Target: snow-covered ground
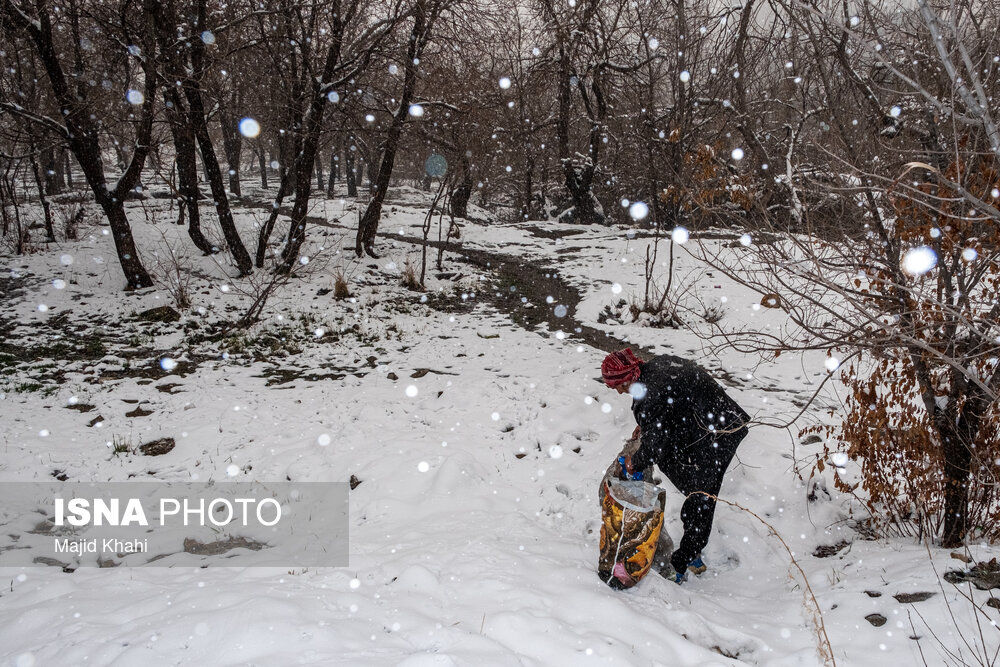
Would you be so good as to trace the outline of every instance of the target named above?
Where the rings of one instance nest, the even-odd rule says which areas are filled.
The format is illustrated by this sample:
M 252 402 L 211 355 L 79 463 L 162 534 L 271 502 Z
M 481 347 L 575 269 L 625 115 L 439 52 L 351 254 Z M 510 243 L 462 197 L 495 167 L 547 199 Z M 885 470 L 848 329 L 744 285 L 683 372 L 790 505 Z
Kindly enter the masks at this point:
M 579 323 L 656 350 L 692 357 L 724 381 L 730 394 L 758 419 L 777 424 L 797 413 L 826 371 L 823 355 L 783 356 L 771 363 L 729 353 L 716 358 L 691 332 L 597 321 L 603 307 L 641 295 L 646 240 L 627 230 L 548 223 L 498 224 L 487 219 L 462 225 L 463 246 L 543 266 L 577 289 L 583 299 L 565 315 L 529 285 L 511 285 L 447 252 L 442 279 L 429 269 L 429 298 L 400 286 L 400 270 L 419 261 L 419 248 L 407 241 L 379 239 L 380 260 L 353 258 L 354 201 L 318 199 L 311 214 L 328 222 L 310 227 L 309 265 L 269 303 L 262 322 L 236 337 L 201 341 L 219 320 L 236 318 L 262 278 L 228 279 L 227 257 L 200 258 L 162 198 L 129 204 L 140 249 L 159 248 L 162 277 L 170 268 L 169 245 L 193 279 L 192 306 L 175 325 L 138 322 L 134 313 L 173 302 L 165 289 L 125 295 L 106 226 L 91 224 L 81 238 L 22 257 L 2 256 L 4 374 L 0 382 L 0 481 L 70 480 L 331 481 L 361 480 L 350 496 L 350 567 L 300 570 L 209 568 L 6 568 L 0 571 L 0 657 L 11 664 L 228 664 L 517 665 L 523 664 L 820 665 L 816 628 L 801 578 L 780 541 L 752 516 L 721 505 L 705 557 L 709 573 L 677 586 L 652 573 L 634 589 L 617 593 L 596 578 L 599 478 L 634 426 L 628 401 L 597 381 L 603 352 L 575 334 Z M 796 468 L 817 450 L 796 441 L 798 428 L 753 427 L 728 475 L 721 495 L 760 515 L 778 531 L 809 578 L 838 665 L 940 664 L 946 647 L 967 657 L 979 634 L 970 604 L 935 575 L 960 565 L 947 552 L 902 540 L 863 541 L 848 528 L 851 500 L 831 490 L 811 501 Z M 780 325 L 780 314 L 680 251 L 677 270 L 695 283 L 687 303 L 719 305 L 725 322 Z M 392 194 L 381 229 L 405 237 L 419 237 L 424 194 L 403 188 Z M 496 291 L 524 292 L 525 308 L 544 309 L 549 323 L 529 332 L 493 305 Z M 113 443 L 139 444 L 161 437 L 175 438 L 176 448 L 160 458 L 113 451 Z M 678 538 L 681 495 L 668 484 L 667 529 Z M 816 423 L 837 400 L 832 382 L 801 424 Z M 236 215 L 249 244 L 264 212 L 241 206 Z M 337 269 L 346 272 L 354 299 L 337 301 L 330 292 Z M 9 357 L 41 347 L 52 360 L 19 365 Z M 827 559 L 811 555 L 816 547 L 850 543 Z M 934 592 L 923 602 L 899 603 L 894 594 Z M 996 647 L 997 630 L 981 615 L 987 642 Z M 977 545 L 971 555 L 987 560 L 999 550 Z M 875 612 L 887 617 L 881 628 L 864 619 Z

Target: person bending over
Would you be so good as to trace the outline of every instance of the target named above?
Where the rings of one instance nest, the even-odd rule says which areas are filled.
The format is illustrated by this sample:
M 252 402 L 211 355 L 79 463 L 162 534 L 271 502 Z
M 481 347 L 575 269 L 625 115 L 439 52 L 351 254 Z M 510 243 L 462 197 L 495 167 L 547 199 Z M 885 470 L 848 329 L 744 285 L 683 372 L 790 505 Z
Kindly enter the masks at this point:
M 638 449 L 622 461 L 623 475 L 630 475 L 656 464 L 675 487 L 687 496 L 681 510 L 684 533 L 678 547 L 670 557 L 675 583 L 682 583 L 688 569 L 698 574 L 706 570 L 700 554 L 709 540 L 716 503 L 715 499 L 702 494 L 718 495 L 727 469 L 740 443 L 748 433 L 749 416 L 706 371 L 693 362 L 671 355 L 661 355 L 643 363 L 630 348 L 607 355 L 601 366 L 604 383 L 622 394 L 629 393 L 633 398 L 632 408 L 640 441 Z

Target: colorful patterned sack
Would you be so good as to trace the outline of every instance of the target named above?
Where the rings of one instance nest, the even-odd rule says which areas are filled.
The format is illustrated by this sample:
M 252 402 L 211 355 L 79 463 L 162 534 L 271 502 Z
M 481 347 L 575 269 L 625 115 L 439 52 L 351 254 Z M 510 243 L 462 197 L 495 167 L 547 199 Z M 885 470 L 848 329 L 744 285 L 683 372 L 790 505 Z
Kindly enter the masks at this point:
M 614 589 L 630 588 L 642 579 L 653 564 L 663 524 L 663 515 L 665 504 L 665 491 L 645 481 L 616 479 L 607 476 L 602 484 L 602 521 L 600 537 L 600 557 L 597 575 Z

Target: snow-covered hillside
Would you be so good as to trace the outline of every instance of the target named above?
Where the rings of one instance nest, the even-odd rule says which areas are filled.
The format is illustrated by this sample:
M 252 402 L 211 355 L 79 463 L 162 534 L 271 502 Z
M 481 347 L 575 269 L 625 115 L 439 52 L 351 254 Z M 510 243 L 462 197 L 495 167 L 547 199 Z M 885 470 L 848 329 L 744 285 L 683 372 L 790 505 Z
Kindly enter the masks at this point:
M 192 305 L 177 323 L 142 323 L 135 314 L 173 302 L 165 289 L 125 294 L 106 226 L 87 226 L 80 241 L 0 259 L 5 344 L 0 392 L 0 481 L 161 479 L 165 480 L 360 481 L 350 494 L 350 567 L 301 570 L 206 568 L 6 568 L 0 571 L 0 658 L 14 665 L 289 664 L 454 665 L 817 665 L 817 619 L 810 613 L 802 579 L 779 540 L 752 515 L 720 505 L 705 558 L 709 571 L 678 586 L 652 574 L 628 592 L 615 592 L 596 577 L 599 478 L 634 426 L 629 401 L 598 382 L 601 358 L 621 341 L 698 360 L 755 417 L 776 424 L 795 415 L 827 371 L 822 354 L 781 357 L 771 364 L 729 353 L 716 357 L 689 331 L 597 321 L 605 307 L 641 294 L 646 238 L 623 229 L 547 223 L 497 224 L 485 213 L 461 226 L 462 247 L 479 253 L 471 264 L 446 251 L 441 278 L 432 266 L 426 295 L 399 285 L 406 263 L 418 266 L 424 193 L 400 188 L 388 200 L 378 260 L 353 258 L 356 203 L 321 198 L 313 207 L 308 266 L 269 303 L 262 322 L 237 336 L 212 339 L 213 323 L 235 318 L 253 297 L 259 277 L 232 280 L 225 256 L 198 256 L 164 199 L 150 198 L 128 206 L 142 248 L 158 247 L 164 276 L 171 266 L 169 246 L 192 279 Z M 936 575 L 960 565 L 948 552 L 907 541 L 864 541 L 848 527 L 852 501 L 831 489 L 810 499 L 796 470 L 818 447 L 797 442 L 797 430 L 753 427 L 727 476 L 722 496 L 756 513 L 777 529 L 808 577 L 839 665 L 939 664 L 979 636 L 971 605 Z M 723 308 L 723 321 L 780 323 L 781 314 L 679 251 L 679 274 L 698 278 L 689 300 Z M 267 194 L 256 192 L 236 211 L 246 239 L 253 238 Z M 116 450 L 169 436 L 177 444 L 158 458 Z M 667 482 L 667 530 L 679 537 L 681 496 Z M 837 400 L 832 382 L 801 423 L 821 421 Z M 336 270 L 344 270 L 354 297 L 337 301 L 331 291 Z M 895 594 L 934 593 L 923 602 L 899 603 Z M 971 547 L 977 561 L 998 555 L 998 548 Z M 824 558 L 812 555 L 819 546 L 843 545 Z M 996 628 L 987 628 L 986 641 L 996 647 Z M 523 268 L 500 271 L 504 258 Z M 990 595 L 972 591 L 979 605 Z M 885 616 L 877 627 L 865 616 Z

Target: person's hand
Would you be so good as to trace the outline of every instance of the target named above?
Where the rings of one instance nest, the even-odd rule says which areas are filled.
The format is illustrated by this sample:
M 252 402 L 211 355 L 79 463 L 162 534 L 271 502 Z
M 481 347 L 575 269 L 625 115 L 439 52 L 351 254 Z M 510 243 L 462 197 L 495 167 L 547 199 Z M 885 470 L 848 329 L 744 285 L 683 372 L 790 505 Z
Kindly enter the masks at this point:
M 631 454 L 625 456 L 619 457 L 619 461 L 621 468 L 620 479 L 630 480 L 633 479 L 640 479 L 643 477 L 635 475 L 637 474 L 633 467 Z

